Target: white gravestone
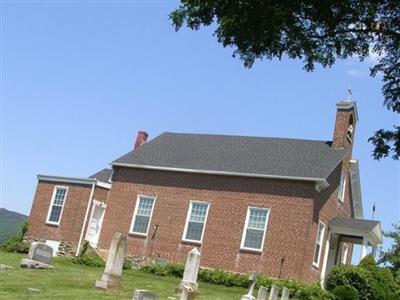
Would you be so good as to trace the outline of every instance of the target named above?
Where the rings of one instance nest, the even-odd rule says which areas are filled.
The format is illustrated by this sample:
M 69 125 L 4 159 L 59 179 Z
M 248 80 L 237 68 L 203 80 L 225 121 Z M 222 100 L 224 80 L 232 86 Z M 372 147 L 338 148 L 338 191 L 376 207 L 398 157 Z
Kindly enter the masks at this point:
M 265 287 L 264 286 L 260 286 L 259 290 L 258 291 L 257 300 L 267 300 L 268 289 Z
M 249 285 L 248 292 L 247 294 L 242 296 L 241 300 L 254 300 L 256 299 L 253 295 L 254 290 L 256 282 L 256 277 L 255 273 L 251 273 L 249 277 Z
M 120 233 L 116 233 L 111 243 L 107 260 L 104 272 L 101 277 L 101 279 L 96 281 L 96 288 L 107 289 L 120 288 L 121 284 L 121 279 L 124 260 L 125 259 L 126 245 L 127 244 L 126 237 Z
M 144 290 L 135 290 L 132 300 L 157 300 L 157 298 L 156 294 L 150 291 Z
M 278 300 L 279 290 L 275 285 L 272 285 L 270 293 L 268 300 Z
M 33 242 L 30 247 L 28 255 L 28 258 L 26 258 L 22 259 L 20 264 L 22 268 L 43 269 L 47 269 L 52 268 L 54 267 L 50 265 L 53 253 L 53 249 L 49 246 L 43 243 L 41 243 Z
M 289 300 L 289 297 L 290 293 L 288 288 L 284 287 L 282 291 L 281 300 Z
M 188 254 L 186 262 L 184 271 L 183 278 L 179 286 L 178 291 L 181 295 L 180 300 L 190 300 L 195 299 L 198 293 L 198 289 L 197 278 L 200 265 L 200 253 L 197 248 L 193 248 Z

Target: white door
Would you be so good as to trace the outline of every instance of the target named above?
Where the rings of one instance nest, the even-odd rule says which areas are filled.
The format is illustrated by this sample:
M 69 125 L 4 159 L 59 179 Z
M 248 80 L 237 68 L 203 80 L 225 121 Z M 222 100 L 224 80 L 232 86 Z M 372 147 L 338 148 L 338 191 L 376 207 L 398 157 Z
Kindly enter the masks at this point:
M 91 245 L 96 246 L 98 242 L 99 237 L 102 223 L 104 215 L 105 209 L 106 208 L 102 205 L 94 202 L 91 217 L 89 222 L 86 236 L 86 240 L 88 240 L 89 241 Z

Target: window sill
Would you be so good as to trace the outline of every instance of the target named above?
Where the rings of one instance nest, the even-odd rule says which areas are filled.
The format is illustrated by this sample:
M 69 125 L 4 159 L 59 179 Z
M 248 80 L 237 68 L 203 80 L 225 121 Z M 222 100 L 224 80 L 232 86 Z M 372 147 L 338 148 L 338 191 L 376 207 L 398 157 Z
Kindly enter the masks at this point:
M 47 226 L 54 227 L 58 227 L 61 225 L 58 223 L 54 223 L 46 222 L 45 225 Z
M 136 233 L 132 232 L 129 232 L 128 235 L 130 237 L 145 239 L 147 239 L 147 235 L 145 234 Z
M 262 255 L 263 251 L 261 250 L 254 249 L 244 248 L 240 248 L 240 252 L 251 254 L 253 254 Z
M 181 240 L 181 243 L 184 244 L 197 246 L 201 246 L 202 244 L 203 243 L 199 241 L 185 240 Z

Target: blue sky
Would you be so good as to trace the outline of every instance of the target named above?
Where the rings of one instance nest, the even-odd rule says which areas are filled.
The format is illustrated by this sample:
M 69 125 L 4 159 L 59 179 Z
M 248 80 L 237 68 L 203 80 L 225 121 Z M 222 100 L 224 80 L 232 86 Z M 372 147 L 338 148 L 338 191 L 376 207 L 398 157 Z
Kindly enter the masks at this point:
M 317 68 L 313 73 L 303 72 L 301 62 L 285 60 L 257 62 L 251 70 L 245 69 L 240 61 L 232 57 L 232 49 L 225 49 L 217 43 L 209 27 L 194 33 L 185 29 L 176 33 L 168 21 L 168 14 L 179 2 L 145 1 L 59 1 L 2 1 L 2 100 L 1 122 L 2 128 L 1 207 L 29 214 L 36 185 L 36 174 L 87 176 L 108 165 L 108 163 L 131 149 L 138 130 L 146 130 L 152 139 L 163 131 L 285 137 L 332 140 L 336 103 L 347 98 L 347 86 L 352 85 L 354 99 L 358 102 L 360 120 L 357 127 L 354 157 L 360 161 L 361 179 L 365 218 L 371 218 L 372 203 L 376 202 L 375 218 L 381 220 L 384 230 L 400 219 L 399 194 L 399 163 L 388 159 L 377 162 L 371 158 L 372 146 L 366 141 L 375 130 L 399 124 L 399 117 L 382 107 L 381 79 L 368 77 L 368 68 L 373 59 L 360 64 L 354 59 L 340 62 L 330 69 Z

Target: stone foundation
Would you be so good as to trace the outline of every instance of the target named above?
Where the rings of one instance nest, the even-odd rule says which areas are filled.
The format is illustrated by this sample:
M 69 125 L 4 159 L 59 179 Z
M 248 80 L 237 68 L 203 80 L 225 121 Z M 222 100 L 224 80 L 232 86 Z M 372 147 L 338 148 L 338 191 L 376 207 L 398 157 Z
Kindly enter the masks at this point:
M 60 241 L 59 250 L 58 248 L 57 256 L 62 257 L 74 257 L 75 255 L 76 247 L 71 243 L 67 241 Z M 41 239 L 32 237 L 24 237 L 24 241 L 28 242 L 30 244 L 33 242 L 38 242 L 45 243 L 46 241 L 45 239 Z

